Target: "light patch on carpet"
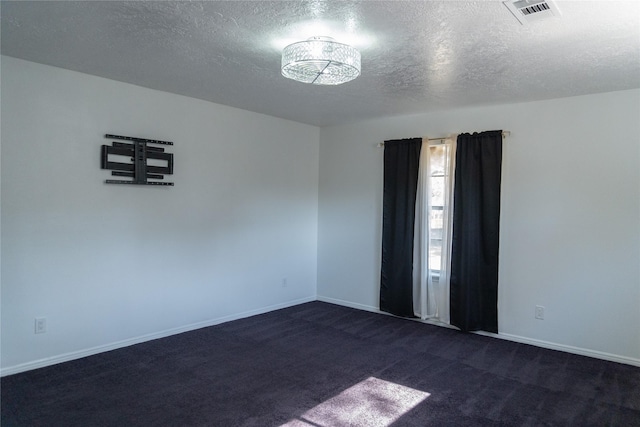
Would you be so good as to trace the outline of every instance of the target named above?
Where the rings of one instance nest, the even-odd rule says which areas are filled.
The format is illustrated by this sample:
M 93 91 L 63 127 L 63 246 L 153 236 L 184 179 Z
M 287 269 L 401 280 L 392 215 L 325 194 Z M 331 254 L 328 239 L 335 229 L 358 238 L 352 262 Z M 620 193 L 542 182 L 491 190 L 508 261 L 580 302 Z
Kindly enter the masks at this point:
M 347 389 L 336 396 L 320 404 L 301 415 L 280 427 L 345 427 L 350 426 L 387 427 L 428 397 L 428 393 L 376 378 L 370 377 Z

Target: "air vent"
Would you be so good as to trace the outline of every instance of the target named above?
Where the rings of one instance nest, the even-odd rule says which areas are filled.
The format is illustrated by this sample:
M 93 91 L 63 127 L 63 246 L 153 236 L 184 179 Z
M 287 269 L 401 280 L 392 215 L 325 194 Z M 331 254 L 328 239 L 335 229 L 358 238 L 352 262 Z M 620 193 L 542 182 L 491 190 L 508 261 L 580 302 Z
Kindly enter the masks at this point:
M 555 16 L 557 17 L 561 16 L 560 11 L 553 1 L 549 0 L 512 0 L 508 1 L 503 1 L 503 3 L 512 13 L 521 24 L 525 25 L 534 22 L 551 18 Z

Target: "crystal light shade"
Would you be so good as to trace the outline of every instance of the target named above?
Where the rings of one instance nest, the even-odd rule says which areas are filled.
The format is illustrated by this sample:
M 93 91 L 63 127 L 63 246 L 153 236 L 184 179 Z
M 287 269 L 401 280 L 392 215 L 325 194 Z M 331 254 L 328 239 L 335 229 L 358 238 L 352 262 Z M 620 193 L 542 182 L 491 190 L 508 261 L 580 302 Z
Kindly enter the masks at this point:
M 339 43 L 328 37 L 313 37 L 308 40 L 291 44 L 284 48 L 282 55 L 282 75 L 288 78 L 305 83 L 321 85 L 338 85 L 352 80 L 360 75 L 361 65 L 361 55 L 354 47 Z

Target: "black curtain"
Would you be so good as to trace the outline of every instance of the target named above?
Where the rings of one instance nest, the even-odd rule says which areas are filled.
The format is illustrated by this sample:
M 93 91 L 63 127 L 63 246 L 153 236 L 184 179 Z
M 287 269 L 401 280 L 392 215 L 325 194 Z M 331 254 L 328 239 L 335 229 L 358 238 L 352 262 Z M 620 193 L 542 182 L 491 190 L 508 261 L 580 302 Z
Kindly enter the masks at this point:
M 413 248 L 415 209 L 420 154 L 422 142 L 421 138 L 385 141 L 384 152 L 383 226 L 382 245 L 382 260 L 380 294 L 380 310 L 404 317 L 415 317 L 413 307 L 413 286 L 412 282 L 413 268 Z
M 479 133 L 458 135 L 456 155 L 450 289 L 450 323 L 464 331 L 481 330 L 498 333 L 497 316 L 499 227 L 502 144 L 502 131 L 490 131 Z

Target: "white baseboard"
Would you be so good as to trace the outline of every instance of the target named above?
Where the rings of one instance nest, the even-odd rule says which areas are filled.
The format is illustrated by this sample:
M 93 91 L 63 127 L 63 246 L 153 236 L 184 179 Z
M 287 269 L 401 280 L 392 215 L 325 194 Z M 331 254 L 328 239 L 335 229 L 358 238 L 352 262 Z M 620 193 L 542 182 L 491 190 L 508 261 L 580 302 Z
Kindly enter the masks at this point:
M 376 307 L 366 305 L 352 302 L 344 300 L 327 297 L 318 295 L 317 298 L 318 301 L 330 303 L 343 306 L 381 314 L 390 314 L 380 310 Z
M 112 343 L 50 357 L 20 364 L 0 369 L 0 377 L 19 373 L 85 357 L 161 338 L 227 322 L 265 313 L 276 310 L 314 301 L 316 300 L 316 296 L 312 296 L 243 312 L 204 321 L 128 339 Z
M 322 296 L 318 296 L 317 300 L 319 301 L 331 303 L 352 308 L 376 313 L 394 317 L 399 317 L 394 315 L 387 312 L 381 311 L 379 308 L 375 307 L 351 302 Z M 429 319 L 422 319 L 414 318 L 416 319 L 402 317 L 402 319 L 435 325 L 452 329 L 458 329 L 458 328 L 442 322 Z
M 502 339 L 549 349 L 561 351 L 595 358 L 620 363 L 636 366 L 640 367 L 640 359 L 617 355 L 599 351 L 550 342 L 506 333 L 500 333 L 496 334 L 482 331 L 474 332 L 474 333 L 485 336 Z M 389 313 L 384 312 L 375 307 L 323 296 L 318 296 L 317 300 L 356 309 L 382 314 L 389 315 Z M 425 323 L 433 324 L 438 326 L 451 327 L 450 325 L 432 321 L 415 320 Z
M 343 306 L 370 312 L 392 316 L 376 307 L 323 296 L 312 296 L 239 313 L 162 331 L 108 344 L 37 360 L 0 369 L 0 377 L 19 373 L 81 358 L 173 335 L 223 323 L 248 317 L 317 300 Z M 504 333 L 495 334 L 486 332 L 476 332 L 477 334 L 536 346 L 576 354 L 640 367 L 640 359 L 633 358 L 587 349 Z M 417 321 L 445 327 L 452 327 L 438 322 L 415 320 Z
M 477 334 L 488 336 L 540 347 L 555 350 L 562 351 L 579 355 L 586 356 L 609 361 L 626 364 L 640 367 L 640 359 L 617 355 L 609 353 L 562 344 L 555 343 L 506 333 L 499 333 L 497 334 L 479 331 Z

